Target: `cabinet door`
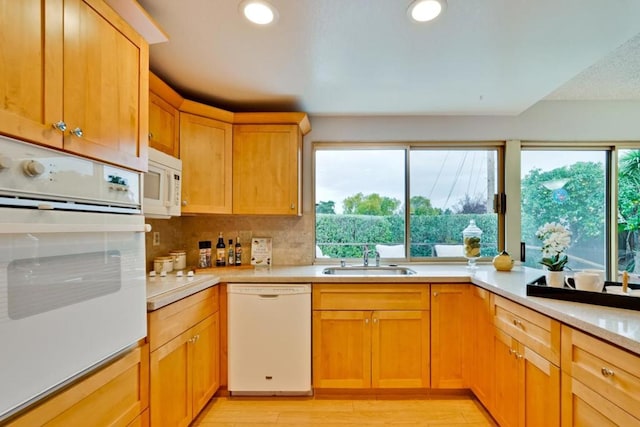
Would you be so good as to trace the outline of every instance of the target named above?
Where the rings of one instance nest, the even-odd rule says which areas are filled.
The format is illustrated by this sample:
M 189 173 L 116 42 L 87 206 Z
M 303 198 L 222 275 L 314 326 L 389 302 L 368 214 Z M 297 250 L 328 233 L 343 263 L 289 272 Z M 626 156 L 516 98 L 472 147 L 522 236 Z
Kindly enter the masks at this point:
M 220 333 L 219 316 L 219 312 L 217 312 L 197 325 L 193 330 L 191 366 L 193 390 L 193 412 L 194 416 L 205 406 L 218 389 L 220 382 L 220 375 L 219 358 L 220 344 L 219 337 Z
M 146 42 L 133 30 L 108 6 L 100 0 L 64 0 L 64 89 L 63 98 L 64 120 L 68 127 L 64 143 L 64 148 L 77 154 L 140 170 L 147 170 L 148 108 L 148 47 Z
M 524 377 L 519 371 L 522 365 L 517 357 L 518 351 L 518 342 L 511 337 L 500 330 L 496 328 L 494 336 L 494 361 L 493 370 L 495 377 L 495 396 L 493 417 L 497 420 L 499 425 L 503 427 L 519 426 L 523 425 L 524 419 L 524 405 L 521 397 L 524 386 Z
M 494 379 L 493 370 L 494 356 L 493 335 L 494 331 L 491 298 L 491 292 L 473 285 L 470 289 L 470 320 L 468 324 L 467 337 L 470 337 L 466 358 L 469 366 L 469 385 L 473 392 L 488 410 L 493 411 Z
M 518 352 L 517 357 L 520 362 L 525 365 L 522 368 L 524 375 L 524 393 L 523 397 L 525 409 L 525 426 L 534 426 L 557 427 L 560 425 L 560 371 L 559 367 L 553 364 L 527 347 L 519 346 L 523 353 Z
M 149 146 L 175 157 L 179 157 L 179 115 L 178 110 L 155 93 L 151 92 L 149 94 Z
M 232 210 L 232 201 L 231 196 L 232 186 L 231 161 L 232 149 L 232 125 L 216 120 L 187 113 L 180 113 L 180 157 L 183 163 L 183 187 L 182 192 L 183 200 L 182 213 L 223 213 L 230 214 Z
M 63 82 L 62 65 L 63 56 L 62 43 L 63 0 L 52 1 L 36 0 L 0 0 L 0 25 L 2 36 L 0 40 L 0 115 L 0 133 L 14 137 L 24 139 L 62 149 L 63 133 L 54 129 L 51 124 L 63 120 L 61 99 Z
M 588 387 L 578 380 L 563 372 L 562 375 L 562 427 L 578 426 L 583 427 L 612 427 L 616 426 L 635 427 L 640 426 L 640 420 L 636 418 L 610 401 Z
M 301 215 L 301 165 L 302 137 L 298 125 L 235 125 L 233 139 L 233 212 L 239 214 L 264 214 Z
M 371 384 L 371 312 L 365 311 L 313 311 L 313 380 L 315 388 L 369 388 Z
M 192 335 L 191 331 L 187 331 L 150 353 L 150 393 L 151 425 L 156 426 L 188 426 L 192 419 L 192 387 L 189 360 Z
M 465 337 L 468 324 L 465 320 L 465 316 L 468 310 L 465 303 L 466 297 L 467 285 L 459 285 L 445 284 L 445 285 L 431 285 L 431 387 L 436 388 L 466 388 L 466 382 L 463 374 L 465 349 Z
M 429 388 L 429 311 L 377 311 L 372 314 L 371 363 L 372 374 L 371 383 L 373 388 Z

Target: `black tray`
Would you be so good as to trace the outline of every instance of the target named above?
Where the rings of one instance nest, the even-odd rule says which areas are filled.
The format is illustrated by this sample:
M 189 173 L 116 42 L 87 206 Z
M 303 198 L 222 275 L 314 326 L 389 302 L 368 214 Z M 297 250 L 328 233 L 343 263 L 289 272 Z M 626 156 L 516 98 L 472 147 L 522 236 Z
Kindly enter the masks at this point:
M 546 286 L 545 276 L 542 276 L 537 279 L 527 284 L 526 295 L 532 296 L 562 300 L 604 306 L 640 311 L 640 297 L 631 296 L 606 293 L 606 291 L 600 292 L 596 292 L 577 290 L 566 286 L 559 288 Z M 616 282 L 605 281 L 605 286 L 622 286 L 622 283 Z M 636 284 L 628 283 L 629 289 L 640 289 L 640 284 Z M 572 283 L 572 277 L 567 280 Z

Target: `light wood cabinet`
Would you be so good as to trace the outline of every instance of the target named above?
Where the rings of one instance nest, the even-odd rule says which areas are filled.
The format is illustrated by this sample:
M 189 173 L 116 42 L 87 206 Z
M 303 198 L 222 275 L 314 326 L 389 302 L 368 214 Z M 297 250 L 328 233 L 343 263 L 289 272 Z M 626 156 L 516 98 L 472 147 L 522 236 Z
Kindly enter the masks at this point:
M 150 365 L 151 423 L 155 426 L 188 426 L 219 388 L 220 380 L 219 354 L 220 350 L 220 328 L 218 287 L 214 286 L 170 305 L 149 313 L 149 340 L 151 348 Z
M 558 322 L 501 297 L 495 296 L 494 364 L 493 369 L 495 377 L 495 398 L 492 414 L 501 426 L 560 426 L 560 365 L 539 353 L 543 353 L 552 359 L 558 360 L 560 345 L 560 326 Z
M 470 286 L 469 299 L 469 307 L 468 311 L 470 318 L 467 325 L 466 334 L 468 338 L 468 346 L 466 352 L 467 364 L 469 368 L 468 380 L 470 388 L 486 408 L 491 412 L 493 407 L 494 391 L 494 376 L 493 372 L 494 360 L 494 351 L 493 300 L 492 293 L 477 286 Z
M 180 157 L 183 163 L 182 214 L 232 214 L 232 125 L 222 121 L 189 113 L 180 112 Z
M 180 157 L 179 136 L 180 132 L 179 113 L 178 109 L 183 102 L 183 98 L 169 86 L 151 72 L 149 78 L 149 146 L 172 156 L 176 157 Z
M 149 422 L 147 409 L 149 404 L 149 345 L 143 344 L 75 384 L 46 400 L 21 416 L 9 422 L 8 426 L 14 427 L 31 426 L 94 426 L 99 427 L 107 425 L 120 426 L 134 425 L 139 426 L 148 426 Z
M 465 354 L 467 334 L 466 329 L 470 326 L 467 317 L 468 310 L 467 299 L 468 285 L 458 284 L 431 284 L 431 388 L 467 388 L 466 375 L 467 371 Z
M 261 214 L 302 215 L 301 196 L 301 171 L 302 135 L 299 125 L 233 125 L 233 214 Z
M 640 357 L 563 324 L 562 331 L 562 426 L 581 425 L 579 426 L 640 426 Z
M 7 60 L 0 66 L 0 98 L 4 100 L 0 109 L 0 132 L 13 137 L 65 150 L 80 155 L 139 170 L 147 170 L 148 90 L 148 44 L 128 24 L 101 0 L 15 1 L 3 0 L 1 6 L 4 12 L 0 17 L 3 33 L 0 43 L 0 57 Z
M 313 379 L 315 388 L 429 388 L 429 285 L 333 285 L 314 285 L 313 306 Z

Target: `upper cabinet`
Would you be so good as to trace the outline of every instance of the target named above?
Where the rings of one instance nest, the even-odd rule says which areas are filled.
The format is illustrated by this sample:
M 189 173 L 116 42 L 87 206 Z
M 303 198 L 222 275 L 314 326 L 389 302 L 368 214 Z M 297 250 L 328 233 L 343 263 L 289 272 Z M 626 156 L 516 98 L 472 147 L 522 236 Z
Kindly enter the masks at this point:
M 232 120 L 232 114 L 190 101 L 185 101 L 180 116 L 180 157 L 183 163 L 182 214 L 232 214 L 232 159 L 232 125 L 225 120 Z
M 180 157 L 179 136 L 180 131 L 179 120 L 179 108 L 183 102 L 183 98 L 169 86 L 152 73 L 149 73 L 149 146 L 170 155 L 176 157 Z
M 0 43 L 0 109 L 0 133 L 138 170 L 147 170 L 148 109 L 148 43 L 115 12 L 101 0 L 59 0 L 55 1 L 27 0 L 22 1 L 0 0 L 3 12 L 0 17 L 3 33 Z
M 237 113 L 234 118 L 233 143 L 233 214 L 259 214 L 302 215 L 301 186 L 301 163 L 303 134 L 309 131 L 307 115 L 301 113 Z

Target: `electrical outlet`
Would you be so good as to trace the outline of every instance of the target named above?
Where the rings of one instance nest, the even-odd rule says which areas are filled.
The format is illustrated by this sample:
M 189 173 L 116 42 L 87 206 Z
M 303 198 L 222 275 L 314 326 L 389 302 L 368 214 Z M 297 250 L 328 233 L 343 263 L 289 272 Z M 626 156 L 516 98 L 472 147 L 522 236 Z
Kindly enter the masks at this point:
M 153 246 L 156 246 L 160 245 L 160 233 L 156 231 L 157 232 L 153 232 Z

